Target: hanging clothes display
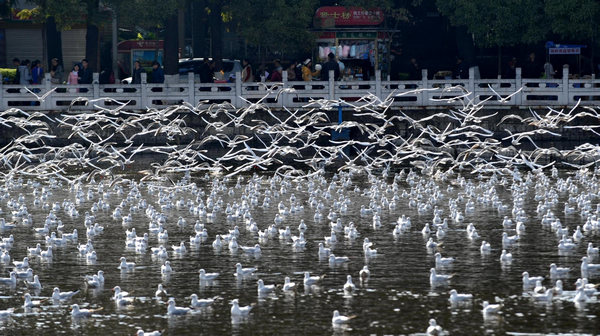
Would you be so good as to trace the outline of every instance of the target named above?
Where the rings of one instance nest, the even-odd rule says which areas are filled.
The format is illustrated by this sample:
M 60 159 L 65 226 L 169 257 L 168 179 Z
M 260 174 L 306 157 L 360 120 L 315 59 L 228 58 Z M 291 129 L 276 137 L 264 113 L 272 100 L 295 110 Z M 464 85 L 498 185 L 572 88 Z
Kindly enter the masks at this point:
M 342 58 L 348 58 L 350 49 L 350 46 L 346 45 L 345 44 L 342 48 Z
M 349 55 L 350 58 L 355 58 L 356 56 L 357 51 L 357 47 L 354 43 L 350 48 Z

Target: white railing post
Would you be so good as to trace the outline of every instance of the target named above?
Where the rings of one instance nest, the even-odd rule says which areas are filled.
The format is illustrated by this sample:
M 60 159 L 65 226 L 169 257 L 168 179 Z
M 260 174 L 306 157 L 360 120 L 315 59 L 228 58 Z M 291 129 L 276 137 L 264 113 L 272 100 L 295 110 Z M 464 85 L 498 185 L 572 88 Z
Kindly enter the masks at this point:
M 51 88 L 51 75 L 47 72 L 44 77 L 44 94 L 52 89 Z M 50 109 L 50 104 L 51 98 L 49 97 L 53 94 L 48 95 L 45 100 L 40 102 L 40 107 L 47 111 Z
M 92 82 L 93 88 L 93 95 L 94 99 L 96 99 L 100 98 L 99 79 L 99 73 L 93 73 L 93 84 Z
M 470 66 L 469 71 L 468 85 L 467 89 L 470 94 L 471 94 L 473 98 L 472 98 L 474 102 L 476 101 L 477 97 L 475 90 L 475 68 Z
M 141 99 L 140 105 L 142 108 L 146 108 L 150 106 L 148 103 L 147 80 L 147 73 L 143 72 L 141 74 L 141 85 L 140 83 Z
M 7 105 L 6 107 L 5 104 L 3 97 L 3 90 L 4 92 L 3 85 L 3 78 L 0 78 L 0 110 L 4 111 L 5 110 L 7 109 Z
M 428 91 L 426 90 L 428 87 L 428 70 L 426 69 L 422 69 L 421 89 L 425 89 L 421 90 L 418 94 L 418 98 L 417 99 L 421 101 L 421 106 L 426 106 L 430 103 L 429 102 L 427 94 Z
M 243 94 L 242 83 L 242 76 L 241 72 L 236 72 L 234 98 L 232 102 L 235 106 L 237 108 L 241 108 L 242 106 L 242 100 L 241 98 Z
M 196 106 L 195 97 L 195 80 L 194 73 L 189 71 L 188 76 L 188 103 L 195 107 Z
M 334 70 L 329 70 L 328 87 L 329 94 L 329 98 L 330 100 L 334 100 L 335 98 L 335 75 Z
M 382 89 L 381 74 L 381 70 L 376 70 L 375 74 L 376 80 L 376 84 L 375 92 L 376 90 L 376 95 L 380 100 L 384 100 L 382 98 Z
M 290 106 L 292 105 L 288 103 L 288 99 L 289 95 L 284 93 L 285 94 L 280 95 L 280 100 L 278 103 L 278 105 L 283 106 Z M 288 87 L 288 74 L 287 70 L 283 70 L 285 71 L 282 71 L 282 80 L 283 84 L 282 89 L 284 89 Z
M 515 87 L 513 91 L 519 90 L 523 85 L 522 80 L 522 68 L 518 67 L 516 68 Z M 512 101 L 513 99 L 513 104 L 511 105 L 515 105 L 520 106 L 522 102 L 522 91 L 523 93 L 522 89 L 520 92 L 513 96 Z
M 568 105 L 569 103 L 569 90 L 570 92 L 569 83 L 569 69 L 568 65 L 564 65 L 566 66 L 563 66 L 562 83 L 563 87 L 562 94 L 562 99 L 560 99 L 560 104 L 563 105 Z
M 259 85 L 258 87 L 258 91 L 261 92 L 261 93 L 266 91 L 266 85 Z M 260 81 L 261 83 L 265 83 L 266 81 L 266 77 L 263 75 L 260 76 Z

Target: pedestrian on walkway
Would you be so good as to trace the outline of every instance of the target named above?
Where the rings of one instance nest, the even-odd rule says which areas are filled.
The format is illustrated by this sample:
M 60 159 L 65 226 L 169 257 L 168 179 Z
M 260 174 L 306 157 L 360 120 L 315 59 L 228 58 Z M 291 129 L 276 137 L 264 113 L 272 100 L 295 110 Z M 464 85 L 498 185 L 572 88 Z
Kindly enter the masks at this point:
M 317 71 L 313 71 L 311 70 L 312 66 L 312 60 L 309 58 L 303 62 L 302 73 L 302 79 L 305 81 L 312 81 L 313 76 L 317 76 L 321 72 Z
M 51 82 L 54 84 L 59 84 L 63 83 L 64 70 L 62 66 L 57 58 L 53 58 L 51 61 L 50 72 L 51 78 Z
M 20 63 L 22 64 L 18 67 L 19 77 L 19 84 L 23 86 L 27 86 L 31 84 L 31 73 L 29 67 L 30 62 L 27 58 Z
M 131 84 L 141 84 L 141 75 L 144 70 L 143 69 L 139 60 L 136 60 L 134 63 L 134 68 L 132 74 L 132 80 Z
M 158 61 L 153 61 L 152 65 L 153 71 L 152 69 L 151 79 L 151 83 L 164 83 L 164 71 Z
M 42 61 L 36 60 L 32 63 L 32 84 L 37 85 L 41 84 L 44 76 L 44 73 L 41 62 Z
M 93 80 L 93 75 L 92 71 L 89 67 L 89 64 L 87 59 L 83 59 L 81 63 L 83 65 L 82 66 L 79 70 L 79 84 L 92 84 Z
M 21 64 L 20 60 L 18 58 L 14 58 L 13 61 L 13 66 L 14 66 L 16 70 L 16 74 L 14 80 L 13 79 L 13 84 L 20 84 L 20 74 L 19 67 Z
M 243 69 L 242 72 L 242 82 L 246 83 L 255 81 L 254 80 L 254 76 L 252 67 L 250 64 L 248 59 L 243 59 L 242 62 Z
M 329 73 L 332 69 L 334 72 L 334 80 L 339 80 L 340 76 L 340 68 L 338 63 L 335 59 L 335 55 L 331 52 L 326 56 L 328 57 L 328 61 L 322 66 L 321 73 L 321 80 L 328 81 L 329 79 Z

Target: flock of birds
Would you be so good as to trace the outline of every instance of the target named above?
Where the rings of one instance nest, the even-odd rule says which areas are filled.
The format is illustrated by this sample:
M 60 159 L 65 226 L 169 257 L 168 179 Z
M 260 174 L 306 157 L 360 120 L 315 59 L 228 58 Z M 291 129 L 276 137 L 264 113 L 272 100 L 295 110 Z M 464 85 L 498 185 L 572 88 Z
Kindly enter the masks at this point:
M 140 112 L 126 111 L 126 104 L 118 101 L 114 110 L 98 107 L 94 112 L 50 114 L 12 109 L 0 112 L 0 130 L 16 136 L 0 149 L 1 185 L 0 228 L 2 233 L 0 261 L 5 269 L 0 285 L 5 288 L 26 287 L 23 306 L 0 310 L 0 318 L 8 318 L 21 308 L 28 312 L 45 305 L 62 305 L 74 301 L 82 290 L 103 287 L 105 276 L 115 276 L 113 270 L 99 270 L 83 279 L 84 289 L 62 292 L 57 283 L 43 285 L 30 262 L 53 263 L 55 250 L 72 251 L 93 265 L 99 256 L 93 246 L 106 230 L 123 230 L 127 252 L 152 255 L 159 264 L 162 277 L 175 272 L 169 259 L 186 257 L 190 250 L 208 244 L 216 251 L 225 250 L 259 258 L 269 240 L 278 239 L 289 242 L 293 253 L 313 253 L 334 268 L 351 262 L 339 241 L 361 239 L 366 264 L 358 274 L 348 274 L 342 290 L 350 295 L 358 290 L 354 279 L 365 285 L 373 275 L 367 262 L 381 253 L 364 233 L 388 230 L 396 238 L 419 228 L 432 261 L 429 277 L 431 288 L 448 288 L 456 275 L 447 272 L 460 257 L 444 256 L 444 237 L 451 231 L 466 230 L 466 239 L 481 243 L 480 252 L 483 257 L 500 250 L 498 263 L 509 266 L 513 261 L 512 249 L 519 244 L 520 235 L 528 231 L 547 230 L 556 234 L 556 253 L 578 253 L 582 243 L 587 243 L 586 255 L 581 256 L 581 274 L 574 290 L 563 290 L 564 282 L 575 270 L 550 264 L 548 277 L 523 274 L 523 294 L 535 301 L 549 302 L 558 299 L 581 303 L 597 301 L 599 293 L 590 281 L 599 274 L 598 251 L 592 240 L 600 230 L 600 207 L 597 203 L 599 146 L 587 143 L 571 148 L 539 147 L 540 136 L 559 142 L 563 129 L 576 129 L 598 135 L 589 121 L 600 119 L 595 109 L 577 105 L 568 111 L 549 108 L 545 114 L 530 110 L 531 117 L 493 113 L 463 95 L 454 108 L 419 119 L 390 109 L 394 95 L 382 100 L 371 94 L 355 102 L 315 100 L 298 110 L 271 111 L 261 100 L 239 110 L 226 103 L 205 107 L 185 104 Z M 255 275 L 258 269 L 238 264 L 230 271 L 239 280 L 256 279 L 258 297 L 297 292 L 300 285 L 306 290 L 321 285 L 324 275 L 303 270 L 301 283 L 292 282 L 293 274 L 286 275 L 281 284 L 267 284 Z M 468 219 L 481 207 L 492 207 L 505 217 L 496 224 L 503 229 L 501 246 L 493 246 Z M 186 315 L 219 303 L 221 297 L 201 298 L 194 293 L 188 306 L 178 306 L 161 282 L 152 296 L 166 301 L 166 315 Z M 429 223 L 414 223 L 403 214 L 392 224 L 382 222 L 381 217 L 404 206 L 432 219 Z M 232 323 L 251 318 L 254 305 L 240 305 L 239 298 L 230 298 Z M 136 160 L 146 153 L 158 158 L 136 177 L 128 178 L 122 174 L 136 167 Z M 451 288 L 448 293 L 449 305 L 472 305 L 479 299 Z M 135 305 L 136 297 L 116 286 L 112 298 L 117 306 Z M 102 307 L 93 309 L 71 304 L 72 319 L 89 318 L 101 313 Z M 356 315 L 343 315 L 336 309 L 330 318 L 334 328 L 350 326 Z M 502 313 L 502 298 L 493 303 L 481 301 L 484 318 Z M 198 280 L 202 285 L 230 275 L 198 269 Z M 123 256 L 114 265 L 121 274 L 135 271 L 140 266 Z M 23 250 L 13 250 L 16 240 L 43 236 L 43 242 Z M 332 122 L 329 116 L 341 103 L 351 114 L 346 121 Z M 347 222 L 347 214 L 359 207 L 351 196 L 367 200 L 360 207 L 361 223 Z M 189 241 L 173 242 L 168 233 L 174 227 L 189 231 Z M 561 225 L 561 216 L 579 216 L 581 223 L 574 231 Z M 539 203 L 534 214 L 526 212 L 525 205 L 532 193 Z M 430 320 L 426 334 L 445 334 L 434 318 Z M 257 209 L 274 209 L 274 218 L 253 218 Z M 304 236 L 325 227 L 330 235 L 312 240 Z M 561 177 L 556 166 L 576 168 L 574 176 Z M 62 201 L 53 198 L 55 189 L 66 189 L 71 197 Z M 11 229 L 28 228 L 33 235 L 14 238 Z M 165 144 L 151 146 L 144 143 L 149 137 L 162 138 Z M 193 222 L 181 216 L 175 220 L 174 211 L 188 210 Z M 511 204 L 504 204 L 498 189 L 511 193 Z M 97 223 L 97 214 L 110 214 L 112 222 Z M 499 132 L 482 127 L 493 119 Z M 161 335 L 161 331 L 145 332 L 138 329 L 137 335 Z M 62 222 L 66 217 L 75 224 L 68 231 Z M 217 221 L 229 227 L 226 232 L 217 231 Z M 149 224 L 145 228 L 139 225 L 142 213 Z M 202 127 L 187 126 L 193 117 Z M 337 136 L 351 129 L 349 140 Z M 43 220 L 35 220 L 31 213 L 43 213 Z M 48 288 L 53 288 L 50 296 L 38 296 Z M 310 220 L 294 222 L 299 213 Z M 366 176 L 363 189 L 355 181 Z M 26 255 L 18 261 L 10 255 Z M 543 287 L 548 278 L 552 286 Z
M 600 114 L 593 108 L 577 104 L 567 111 L 548 108 L 545 114 L 530 110 L 530 118 L 514 114 L 503 115 L 484 109 L 485 101 L 476 103 L 466 95 L 450 99 L 456 105 L 448 110 L 417 119 L 401 111 L 391 110 L 394 94 L 382 100 L 374 95 L 368 95 L 355 102 L 321 99 L 308 102 L 303 108 L 292 111 L 284 107 L 281 111 L 272 111 L 264 102 L 270 94 L 244 108 L 237 109 L 228 103 L 192 106 L 186 103 L 161 109 L 150 108 L 143 112 L 126 111 L 127 103 L 104 98 L 118 107 L 113 109 L 97 106 L 97 111 L 81 113 L 62 113 L 54 117 L 42 112 L 28 112 L 15 108 L 0 112 L 0 128 L 16 137 L 1 149 L 4 179 L 16 174 L 43 177 L 56 176 L 73 183 L 64 169 L 73 167 L 86 168 L 88 174 L 79 176 L 88 180 L 95 175 L 110 175 L 112 171 L 132 164 L 137 156 L 146 153 L 167 157 L 161 162 L 153 162 L 150 169 L 144 171 L 145 179 L 164 179 L 164 173 L 183 172 L 219 172 L 229 177 L 256 169 L 271 170 L 281 176 L 300 178 L 320 173 L 327 168 L 342 171 L 373 173 L 390 166 L 411 165 L 427 175 L 458 172 L 467 169 L 473 174 L 510 174 L 514 167 L 522 167 L 536 172 L 554 165 L 578 168 L 593 167 L 600 158 L 598 145 L 586 142 L 572 148 L 543 147 L 535 142 L 540 138 L 546 143 L 560 142 L 562 131 L 581 130 L 583 136 L 595 137 L 600 126 L 589 124 L 600 120 Z M 346 115 L 344 121 L 332 122 L 328 112 L 335 111 L 342 105 Z M 152 146 L 144 144 L 154 138 L 162 139 L 163 145 Z M 444 88 L 451 92 L 463 88 Z M 214 155 L 215 148 L 220 148 L 219 156 Z M 59 137 L 71 142 L 65 145 Z M 194 127 L 188 126 L 194 117 Z M 485 123 L 497 131 L 485 128 Z M 344 137 L 344 132 L 350 132 L 350 137 Z

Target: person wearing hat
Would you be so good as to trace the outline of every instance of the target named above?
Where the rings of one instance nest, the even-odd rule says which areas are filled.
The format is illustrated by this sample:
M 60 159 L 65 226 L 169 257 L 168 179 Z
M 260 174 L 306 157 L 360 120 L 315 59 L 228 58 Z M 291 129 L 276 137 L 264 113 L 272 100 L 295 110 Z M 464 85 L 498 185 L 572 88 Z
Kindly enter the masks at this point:
M 151 83 L 164 83 L 164 72 L 159 62 L 155 60 L 155 61 L 152 62 L 152 64 Z
M 310 58 L 308 58 L 303 62 L 302 73 L 302 79 L 305 81 L 311 81 L 313 76 L 317 76 L 320 72 L 321 71 L 314 71 L 314 72 L 311 70 L 312 62 Z

